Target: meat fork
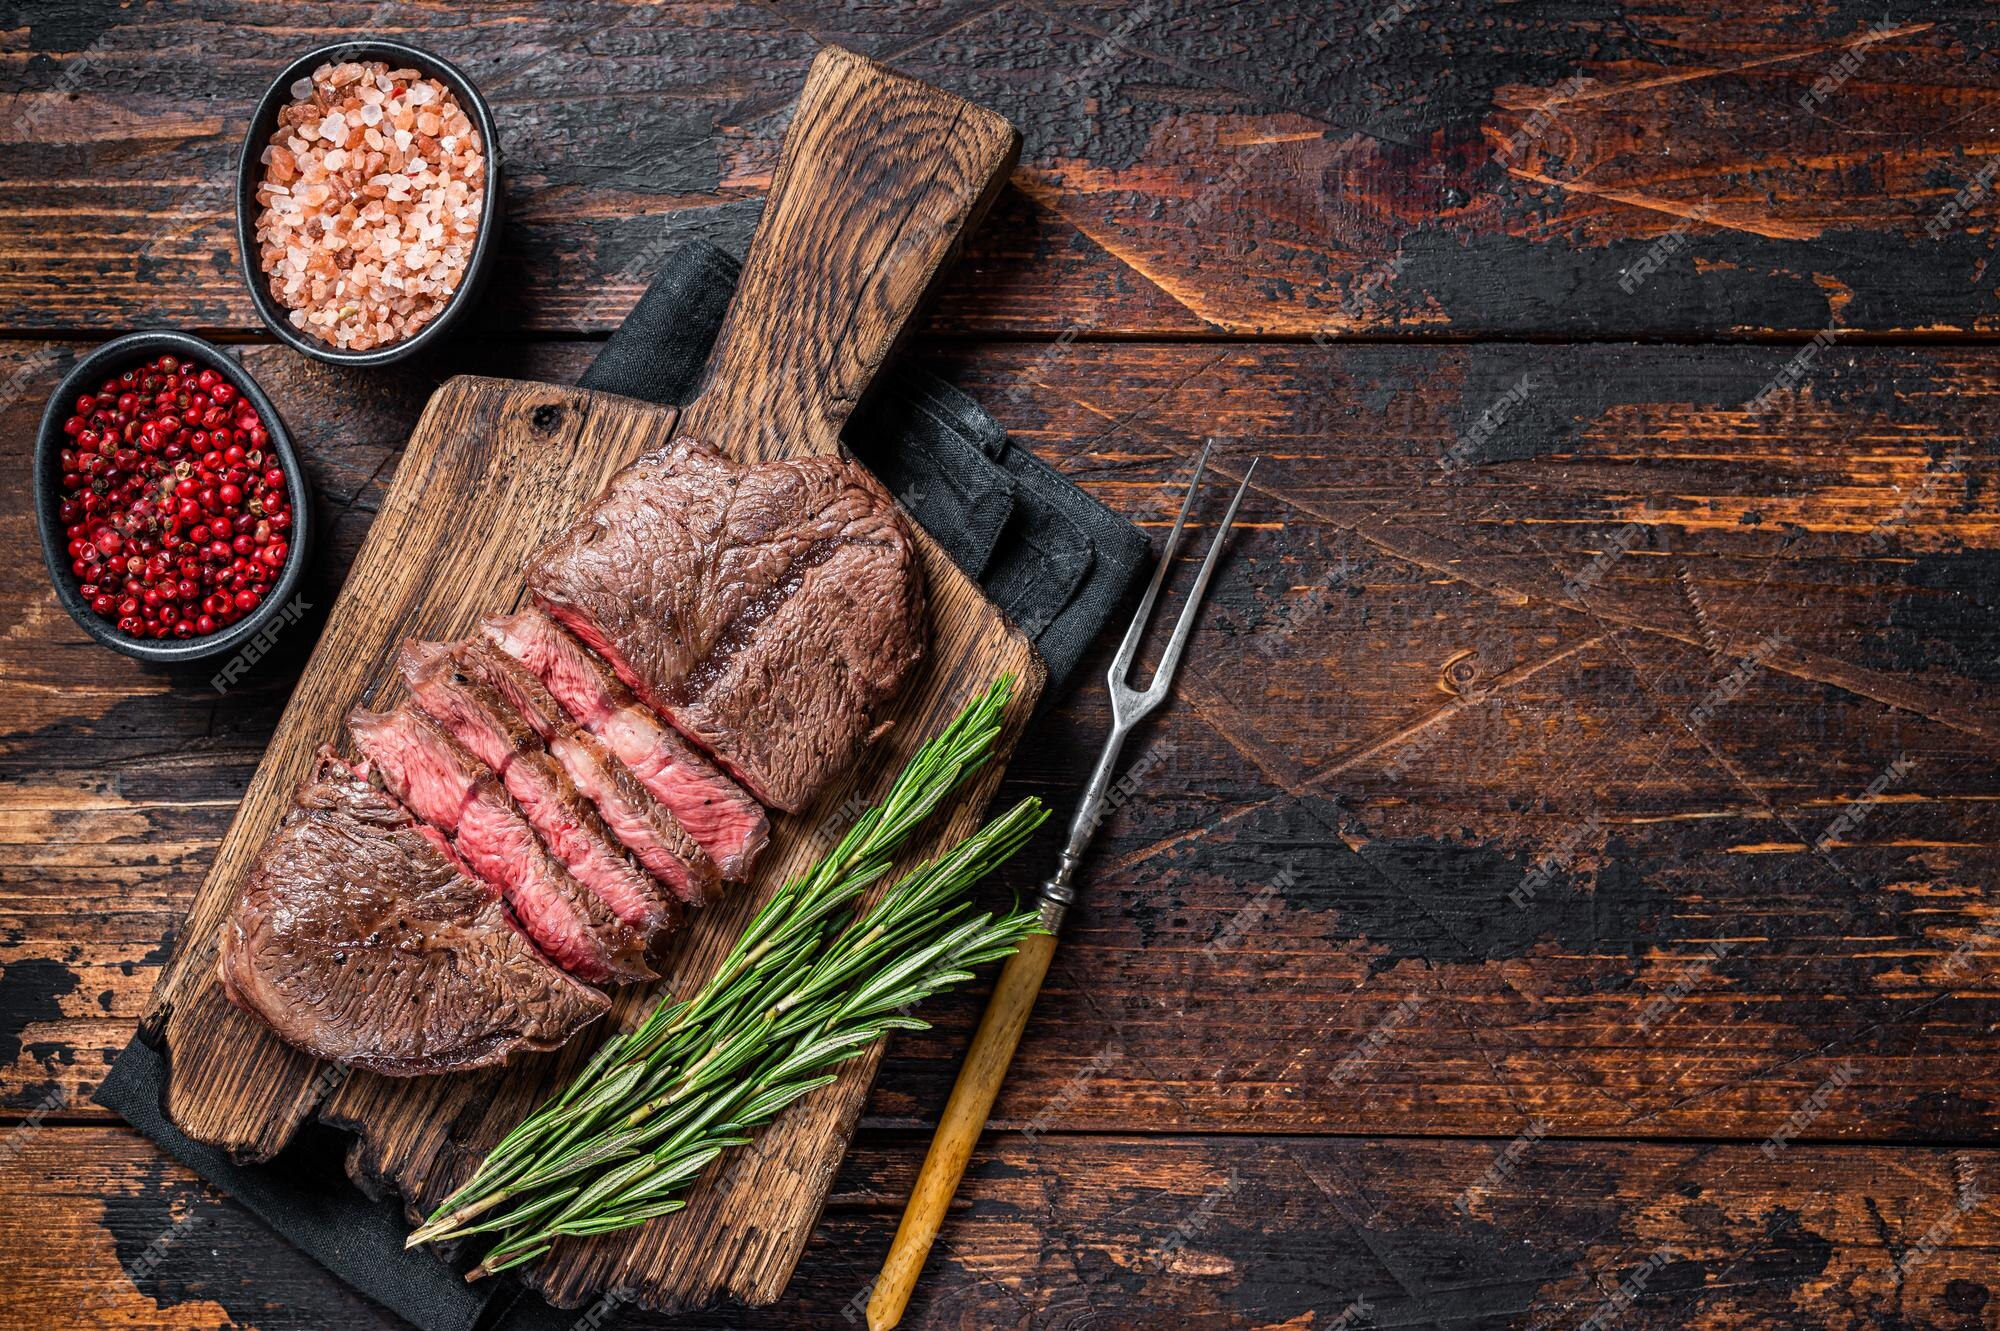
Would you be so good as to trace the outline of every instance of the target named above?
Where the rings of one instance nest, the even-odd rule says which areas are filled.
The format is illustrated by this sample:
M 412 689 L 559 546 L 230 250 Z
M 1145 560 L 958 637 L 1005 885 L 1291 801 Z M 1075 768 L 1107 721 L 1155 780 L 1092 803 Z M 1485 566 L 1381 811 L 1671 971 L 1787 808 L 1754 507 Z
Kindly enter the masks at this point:
M 880 1275 L 874 1283 L 866 1310 L 869 1331 L 887 1331 L 900 1321 L 948 1206 L 984 1126 L 1051 961 L 1057 933 L 1076 895 L 1073 881 L 1082 856 L 1105 814 L 1117 760 L 1132 729 L 1166 699 L 1211 577 L 1257 463 L 1247 469 L 1215 535 L 1149 685 L 1141 691 L 1128 683 L 1156 601 L 1176 554 L 1212 445 L 1205 443 L 1156 570 L 1107 674 L 1113 724 L 1072 822 L 1055 873 L 1039 887 L 1041 932 L 1030 935 L 1004 968 L 947 1105 Z

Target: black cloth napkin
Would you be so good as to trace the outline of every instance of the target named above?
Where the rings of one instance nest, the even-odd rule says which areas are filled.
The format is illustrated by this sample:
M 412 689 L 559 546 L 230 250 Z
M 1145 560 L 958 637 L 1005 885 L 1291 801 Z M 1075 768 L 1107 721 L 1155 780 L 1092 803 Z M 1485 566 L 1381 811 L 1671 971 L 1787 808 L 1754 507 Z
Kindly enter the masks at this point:
M 1044 705 L 1054 697 L 1125 594 L 1150 553 L 1146 536 L 1020 447 L 972 399 L 938 378 L 913 367 L 891 367 L 854 416 L 843 437 L 965 571 L 1033 638 L 1049 669 Z M 269 1164 L 245 1165 L 178 1132 L 161 1108 L 168 1072 L 162 1052 L 135 1037 L 93 1097 L 350 1285 L 423 1331 L 558 1331 L 612 1320 L 616 1304 L 607 1301 L 585 1313 L 556 1310 L 508 1278 L 468 1286 L 460 1276 L 470 1263 L 447 1264 L 428 1251 L 406 1252 L 401 1200 L 368 1198 L 348 1180 L 343 1165 L 345 1135 L 313 1126 Z M 650 288 L 580 381 L 585 387 L 676 406 L 693 398 L 741 270 L 737 259 L 704 242 L 690 241 L 671 252 Z
M 343 1162 L 350 1137 L 334 1129 L 308 1124 L 276 1159 L 267 1164 L 238 1164 L 224 1151 L 182 1135 L 161 1108 L 168 1073 L 163 1053 L 136 1036 L 118 1058 L 93 1096 L 185 1166 L 233 1198 L 298 1249 L 313 1257 L 339 1278 L 422 1331 L 562 1331 L 575 1325 L 580 1313 L 556 1310 L 517 1282 L 507 1280 L 470 1285 L 461 1278 L 471 1262 L 446 1263 L 429 1251 L 403 1249 L 408 1230 L 399 1197 L 371 1200 L 347 1177 Z

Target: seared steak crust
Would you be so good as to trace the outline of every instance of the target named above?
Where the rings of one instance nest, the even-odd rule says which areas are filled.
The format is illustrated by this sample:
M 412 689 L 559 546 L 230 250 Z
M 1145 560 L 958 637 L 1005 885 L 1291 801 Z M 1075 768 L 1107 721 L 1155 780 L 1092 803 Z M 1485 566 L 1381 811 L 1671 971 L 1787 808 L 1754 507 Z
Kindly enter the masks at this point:
M 631 464 L 577 524 L 534 556 L 528 571 L 529 586 L 542 606 L 602 656 L 644 701 L 717 759 L 766 804 L 796 812 L 878 732 L 877 712 L 908 678 L 925 647 L 925 597 L 919 554 L 902 514 L 886 491 L 858 463 L 821 456 L 741 466 L 701 442 L 684 438 Z
M 265 1020 L 280 1037 L 311 1055 L 396 1077 L 498 1065 L 515 1051 L 556 1049 L 610 1006 L 605 996 L 550 965 L 515 925 L 496 890 L 462 870 L 436 833 L 329 753 L 324 753 L 283 825 L 265 846 L 223 931 L 218 972 L 229 999 Z

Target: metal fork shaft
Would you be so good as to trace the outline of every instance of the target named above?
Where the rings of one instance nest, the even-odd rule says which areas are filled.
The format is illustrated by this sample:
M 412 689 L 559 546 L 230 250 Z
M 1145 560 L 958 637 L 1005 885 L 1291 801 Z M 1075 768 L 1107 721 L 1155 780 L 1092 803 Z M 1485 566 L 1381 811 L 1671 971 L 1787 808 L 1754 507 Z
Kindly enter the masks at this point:
M 1075 900 L 1073 880 L 1083 854 L 1101 821 L 1116 765 L 1130 727 L 1115 724 L 1101 752 L 1070 826 L 1066 843 L 1060 853 L 1056 871 L 1040 885 L 1042 927 L 1053 933 L 1059 927 L 1068 908 Z
M 1075 897 L 1073 882 L 1083 854 L 1104 816 L 1118 758 L 1133 727 L 1165 700 L 1224 543 L 1232 527 L 1257 462 L 1253 459 L 1210 543 L 1195 582 L 1177 620 L 1152 680 L 1142 692 L 1131 687 L 1130 677 L 1156 601 L 1177 552 L 1211 448 L 1205 444 L 1159 562 L 1107 674 L 1113 723 L 1072 821 L 1055 872 L 1040 885 L 1040 923 L 1050 933 L 1058 929 Z

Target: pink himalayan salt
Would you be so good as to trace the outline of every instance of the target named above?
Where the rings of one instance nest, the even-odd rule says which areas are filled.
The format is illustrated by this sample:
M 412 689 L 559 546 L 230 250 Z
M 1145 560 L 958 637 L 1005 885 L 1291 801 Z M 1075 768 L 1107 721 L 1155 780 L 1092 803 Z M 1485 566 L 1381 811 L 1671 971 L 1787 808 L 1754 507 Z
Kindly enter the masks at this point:
M 261 158 L 267 170 L 256 194 L 261 209 L 255 229 L 262 271 L 293 326 L 339 349 L 361 351 L 391 345 L 413 335 L 441 312 L 461 283 L 475 245 L 487 178 L 484 152 L 473 125 L 448 88 L 413 71 L 373 62 L 322 66 L 291 88 L 295 100 L 280 111 L 278 127 Z

